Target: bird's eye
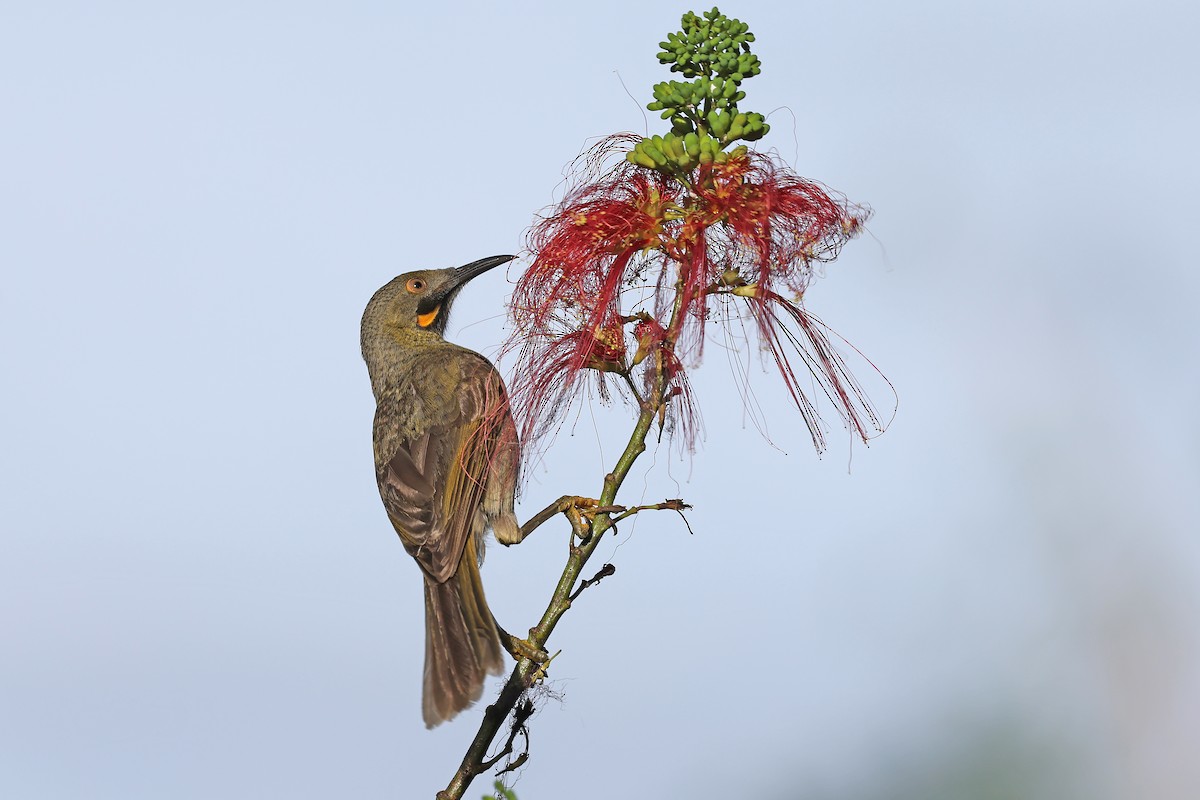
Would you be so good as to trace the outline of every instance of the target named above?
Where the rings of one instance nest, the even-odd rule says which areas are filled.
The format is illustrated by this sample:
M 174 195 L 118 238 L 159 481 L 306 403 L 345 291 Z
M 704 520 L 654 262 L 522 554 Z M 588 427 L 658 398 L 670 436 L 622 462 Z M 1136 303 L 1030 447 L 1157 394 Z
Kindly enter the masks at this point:
M 414 294 L 422 292 L 426 287 L 426 283 L 423 279 L 415 278 L 407 281 L 406 286 L 407 291 Z

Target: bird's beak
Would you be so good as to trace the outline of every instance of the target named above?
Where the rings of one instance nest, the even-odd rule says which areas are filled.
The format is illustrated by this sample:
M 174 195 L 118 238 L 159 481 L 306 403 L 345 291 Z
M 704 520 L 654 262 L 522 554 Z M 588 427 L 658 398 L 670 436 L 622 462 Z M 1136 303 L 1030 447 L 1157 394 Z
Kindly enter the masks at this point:
M 477 260 L 456 269 L 445 283 L 420 299 L 417 310 L 420 317 L 428 316 L 431 323 L 440 307 L 457 293 L 460 288 L 473 278 L 495 267 L 513 260 L 517 256 L 511 255 L 496 255 Z M 422 322 L 422 327 L 427 327 L 429 323 Z
M 480 259 L 458 268 L 451 284 L 458 288 L 475 277 L 495 267 L 513 260 L 517 256 L 511 255 L 498 255 Z

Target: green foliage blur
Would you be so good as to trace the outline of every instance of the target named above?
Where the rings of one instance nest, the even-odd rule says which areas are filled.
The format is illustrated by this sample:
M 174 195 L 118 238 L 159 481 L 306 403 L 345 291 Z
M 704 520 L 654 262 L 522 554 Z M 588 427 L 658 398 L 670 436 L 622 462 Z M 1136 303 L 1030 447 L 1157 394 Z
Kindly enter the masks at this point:
M 497 780 L 494 783 L 494 794 L 487 794 L 483 796 L 482 800 L 517 800 L 517 794 L 512 790 L 505 787 L 501 781 Z

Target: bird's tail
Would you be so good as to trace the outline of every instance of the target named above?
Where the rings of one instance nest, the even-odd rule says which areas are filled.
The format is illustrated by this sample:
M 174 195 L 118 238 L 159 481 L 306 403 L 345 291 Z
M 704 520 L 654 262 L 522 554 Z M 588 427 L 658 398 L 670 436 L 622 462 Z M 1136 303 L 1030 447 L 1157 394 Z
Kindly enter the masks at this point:
M 444 583 L 437 583 L 425 577 L 426 640 L 422 710 L 426 726 L 431 728 L 454 717 L 480 697 L 486 673 L 499 674 L 504 670 L 504 659 L 495 622 L 485 599 L 476 553 L 476 542 L 470 537 L 455 575 Z

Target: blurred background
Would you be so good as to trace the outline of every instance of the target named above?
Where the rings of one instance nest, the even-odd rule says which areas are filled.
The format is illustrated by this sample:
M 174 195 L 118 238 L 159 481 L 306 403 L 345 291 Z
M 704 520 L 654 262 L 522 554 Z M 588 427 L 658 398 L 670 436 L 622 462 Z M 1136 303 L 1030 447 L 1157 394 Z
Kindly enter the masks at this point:
M 551 639 L 558 656 L 532 729 L 532 759 L 513 779 L 521 799 L 651 797 L 871 800 L 902 798 L 1192 798 L 1200 796 L 1200 337 L 1195 322 L 1200 119 L 1194 9 L 1174 2 L 776 3 L 740 0 L 721 9 L 750 23 L 764 68 L 743 107 L 772 114 L 763 147 L 877 214 L 807 295 L 807 305 L 891 378 L 900 402 L 892 428 L 866 448 L 832 426 L 830 450 L 818 459 L 777 375 L 753 367 L 750 386 L 769 429 L 761 435 L 718 347 L 694 376 L 707 436 L 691 459 L 664 443 L 641 460 L 622 497 L 630 503 L 680 496 L 695 504 L 688 530 L 674 513 L 643 516 L 597 552 L 618 573 L 583 596 Z M 664 130 L 643 107 L 667 72 L 653 56 L 688 4 L 437 3 L 402 11 L 399 3 L 45 3 L 0 10 L 0 336 L 3 536 L 0 547 L 0 796 L 19 798 L 429 798 L 448 781 L 478 723 L 479 707 L 429 733 L 419 719 L 422 625 L 420 576 L 387 523 L 374 486 L 370 442 L 373 403 L 357 340 L 360 313 L 374 290 L 399 272 L 518 251 L 534 215 L 561 196 L 564 166 L 599 135 Z M 593 494 L 628 434 L 628 409 L 583 408 L 530 473 L 521 517 L 564 493 Z M 519 548 L 492 548 L 483 575 L 495 614 L 512 631 L 535 623 L 565 558 L 566 529 L 550 524 Z M 493 356 L 507 331 L 502 313 L 520 263 L 474 282 L 457 303 L 450 338 Z

